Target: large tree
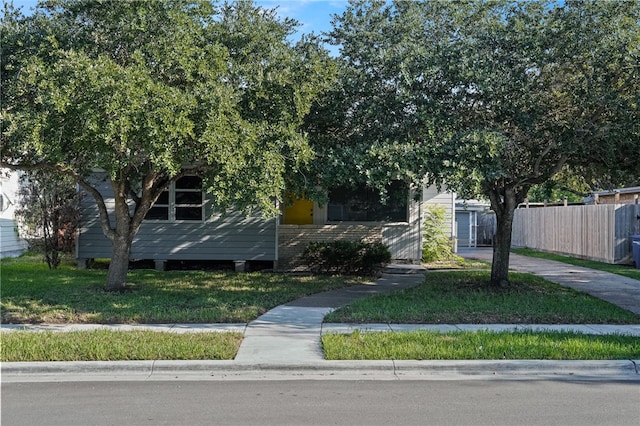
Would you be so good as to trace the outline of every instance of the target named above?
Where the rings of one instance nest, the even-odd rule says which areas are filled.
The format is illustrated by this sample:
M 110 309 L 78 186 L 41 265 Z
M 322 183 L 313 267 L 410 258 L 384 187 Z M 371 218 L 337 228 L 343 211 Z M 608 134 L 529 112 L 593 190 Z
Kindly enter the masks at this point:
M 274 199 L 281 198 L 287 169 L 292 171 L 309 156 L 309 149 L 300 125 L 313 100 L 332 78 L 327 53 L 313 40 L 303 38 L 295 45 L 288 40 L 298 26 L 292 19 L 280 20 L 274 11 L 256 7 L 249 1 L 218 5 L 204 0 L 121 1 L 111 0 L 43 1 L 32 16 L 26 17 L 6 7 L 2 31 L 2 132 L 1 165 L 8 168 L 53 170 L 73 177 L 97 202 L 104 233 L 114 245 L 105 289 L 118 291 L 125 287 L 131 244 L 151 206 L 171 183 L 188 174 L 201 175 L 216 207 L 257 208 L 264 214 L 275 214 Z M 111 221 L 104 199 L 90 178 L 93 170 L 103 169 L 109 177 L 115 199 L 115 218 Z
M 318 154 L 327 157 L 331 166 L 317 171 L 327 181 L 333 176 L 349 178 L 347 170 L 360 170 L 359 177 L 379 186 L 398 176 L 417 183 L 426 175 L 429 181 L 444 184 L 466 197 L 487 196 L 498 220 L 490 282 L 496 285 L 507 284 L 514 210 L 525 198 L 532 185 L 544 183 L 568 164 L 594 176 L 637 174 L 640 157 L 640 4 L 637 0 L 619 1 L 512 2 L 504 0 L 455 2 L 434 0 L 425 2 L 352 1 L 343 15 L 336 17 L 330 39 L 341 47 L 340 84 L 310 116 L 310 127 Z

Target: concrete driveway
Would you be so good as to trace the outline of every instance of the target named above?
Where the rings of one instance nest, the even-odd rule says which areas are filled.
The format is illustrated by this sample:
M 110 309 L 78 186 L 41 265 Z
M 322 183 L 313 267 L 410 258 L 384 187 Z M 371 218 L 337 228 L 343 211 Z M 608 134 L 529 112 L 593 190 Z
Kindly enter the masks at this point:
M 519 272 L 528 272 L 559 284 L 579 290 L 617 305 L 634 313 L 640 314 L 640 281 L 610 273 L 571 265 L 560 262 L 541 259 L 511 253 L 510 260 L 510 269 Z M 462 248 L 457 254 L 465 258 L 491 262 L 493 253 L 491 248 L 476 248 L 472 249 Z

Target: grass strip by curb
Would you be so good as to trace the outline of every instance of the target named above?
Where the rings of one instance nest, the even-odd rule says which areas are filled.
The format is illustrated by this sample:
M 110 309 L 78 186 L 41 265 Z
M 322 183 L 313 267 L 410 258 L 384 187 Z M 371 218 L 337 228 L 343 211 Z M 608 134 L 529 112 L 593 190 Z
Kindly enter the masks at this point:
M 1 333 L 0 362 L 59 361 L 114 361 L 137 360 L 229 360 L 234 358 L 242 340 L 242 334 L 229 332 L 189 333 L 182 334 L 141 330 L 133 331 L 94 330 L 90 331 L 55 332 L 49 331 L 40 332 L 20 331 Z
M 350 334 L 326 334 L 321 337 L 326 359 L 331 360 L 495 360 L 503 359 L 512 360 L 532 359 L 539 360 L 619 360 L 640 358 L 640 338 L 631 336 L 613 335 L 594 335 L 569 332 L 539 332 L 525 331 L 503 332 L 480 331 L 476 332 L 465 331 L 444 333 L 422 330 L 410 332 L 374 332 L 362 333 L 357 331 Z

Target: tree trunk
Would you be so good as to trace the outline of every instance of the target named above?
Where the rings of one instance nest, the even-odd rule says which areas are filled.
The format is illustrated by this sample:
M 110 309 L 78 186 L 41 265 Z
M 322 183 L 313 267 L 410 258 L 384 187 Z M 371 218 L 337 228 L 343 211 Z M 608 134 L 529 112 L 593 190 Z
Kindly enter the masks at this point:
M 106 285 L 105 286 L 105 291 L 123 291 L 126 287 L 127 275 L 129 263 L 129 257 L 131 248 L 131 244 L 129 238 L 118 236 L 112 240 L 112 254 L 109 266 Z
M 112 227 L 110 215 L 103 197 L 99 190 L 94 187 L 90 181 L 78 178 L 78 183 L 90 194 L 94 197 L 98 207 L 100 221 L 104 235 L 112 242 L 112 254 L 105 287 L 106 291 L 123 291 L 126 287 L 127 275 L 132 242 L 140 227 L 147 213 L 159 196 L 171 183 L 170 179 L 157 174 L 151 169 L 143 176 L 142 197 L 133 199 L 136 205 L 133 216 L 127 198 L 131 194 L 128 174 L 130 170 L 126 169 L 122 171 L 119 179 L 111 179 L 111 185 L 113 189 L 115 206 L 114 213 L 116 225 Z M 180 174 L 173 179 L 179 178 Z
M 493 254 L 491 274 L 491 285 L 496 286 L 505 286 L 509 284 L 509 267 L 513 220 L 514 216 L 514 210 L 506 211 L 500 217 L 496 216 L 497 222 L 497 227 L 493 247 Z
M 512 235 L 512 230 L 515 210 L 518 204 L 516 192 L 512 188 L 507 188 L 502 191 L 493 191 L 490 196 L 492 208 L 496 214 L 496 221 L 497 227 L 493 245 L 493 254 L 490 285 L 494 286 L 507 286 L 509 283 L 509 263 Z

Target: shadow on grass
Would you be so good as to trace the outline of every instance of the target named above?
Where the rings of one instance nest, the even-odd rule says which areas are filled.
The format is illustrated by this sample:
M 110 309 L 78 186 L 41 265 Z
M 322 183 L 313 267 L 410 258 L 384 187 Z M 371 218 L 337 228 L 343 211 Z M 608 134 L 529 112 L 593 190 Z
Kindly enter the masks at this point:
M 77 270 L 67 267 L 56 270 L 48 270 L 46 265 L 27 263 L 14 263 L 2 266 L 2 322 L 8 323 L 176 323 L 247 322 L 274 307 L 306 295 L 360 283 L 358 278 L 298 276 L 268 273 L 250 273 L 178 271 L 160 272 L 149 270 L 133 270 L 128 273 L 128 291 L 120 293 L 106 292 L 103 288 L 106 277 L 106 270 Z

